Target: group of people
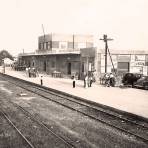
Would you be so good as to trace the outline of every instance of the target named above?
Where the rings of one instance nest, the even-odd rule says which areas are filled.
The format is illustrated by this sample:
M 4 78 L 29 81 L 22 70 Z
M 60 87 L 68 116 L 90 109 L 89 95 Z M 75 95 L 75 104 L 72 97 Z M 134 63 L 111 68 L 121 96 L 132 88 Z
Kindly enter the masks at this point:
M 26 69 L 26 75 L 29 77 L 37 77 L 38 76 L 38 72 L 36 68 L 32 67 L 34 68 L 29 68 L 31 67 L 27 68 Z
M 86 75 L 84 78 L 84 88 L 87 88 L 92 86 L 93 81 L 93 77 L 91 76 Z
M 110 87 L 110 86 L 114 87 L 115 85 L 115 76 L 111 73 L 105 73 L 102 79 L 103 82 L 102 82 L 105 86 Z M 93 74 L 86 74 L 84 77 L 84 88 L 92 87 L 92 84 L 94 80 L 93 78 L 94 78 Z M 26 67 L 26 75 L 29 77 L 35 77 L 39 76 L 37 69 L 33 67 L 33 68 L 28 67 L 27 69 Z M 73 88 L 75 88 L 76 84 L 76 76 L 74 76 L 72 77 L 73 83 Z
M 93 80 L 93 76 L 91 76 L 85 75 L 84 80 L 84 88 L 87 88 L 92 86 Z M 74 75 L 72 79 L 73 79 L 73 88 L 75 88 L 76 83 L 76 79 Z
M 113 73 L 105 73 L 104 78 L 103 76 L 104 84 L 105 86 L 110 87 L 110 86 L 114 87 L 115 85 L 115 75 L 114 77 Z

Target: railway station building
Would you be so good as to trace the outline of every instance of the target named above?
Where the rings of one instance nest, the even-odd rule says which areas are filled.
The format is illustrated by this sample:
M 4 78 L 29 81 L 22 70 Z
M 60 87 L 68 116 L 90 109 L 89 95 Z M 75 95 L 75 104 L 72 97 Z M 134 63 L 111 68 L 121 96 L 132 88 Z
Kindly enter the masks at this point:
M 19 65 L 26 65 L 26 67 L 35 67 L 40 72 L 46 73 L 51 75 L 55 72 L 60 73 L 64 77 L 68 76 L 77 75 L 79 79 L 83 79 L 85 74 L 91 72 L 95 72 L 96 79 L 98 79 L 104 74 L 105 70 L 105 50 L 94 47 L 94 39 L 92 35 L 77 35 L 50 34 L 43 36 L 38 37 L 38 49 L 33 53 L 24 53 L 19 55 Z M 119 50 L 110 50 L 111 56 L 108 55 L 107 60 L 107 71 L 108 73 L 116 71 L 117 75 L 121 75 L 124 73 L 128 72 L 141 73 L 148 76 L 148 51 L 124 50 L 123 51 Z M 112 68 L 114 64 L 114 69 Z
M 53 34 L 49 34 L 44 36 L 40 36 L 38 39 L 38 49 L 33 53 L 24 53 L 19 55 L 19 64 L 22 65 L 26 65 L 26 67 L 33 67 L 37 68 L 39 72 L 43 72 L 48 74 L 52 74 L 54 72 L 59 72 L 64 76 L 70 76 L 76 74 L 79 78 L 82 77 L 86 67 L 82 61 L 81 63 L 82 58 L 80 53 L 82 48 L 87 50 L 92 48 L 94 43 L 94 40 L 92 35 L 73 35 Z

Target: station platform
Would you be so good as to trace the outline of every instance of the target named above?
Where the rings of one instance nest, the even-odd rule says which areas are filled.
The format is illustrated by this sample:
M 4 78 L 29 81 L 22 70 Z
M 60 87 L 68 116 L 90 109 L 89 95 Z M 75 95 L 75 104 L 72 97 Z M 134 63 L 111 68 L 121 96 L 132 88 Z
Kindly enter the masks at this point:
M 72 86 L 72 80 L 68 78 L 54 78 L 49 75 L 43 74 L 39 74 L 39 76 L 35 78 L 33 77 L 29 78 L 25 71 L 15 71 L 11 68 L 10 67 L 6 67 L 5 69 L 5 73 L 9 75 L 23 79 L 29 81 L 39 84 L 41 83 L 41 77 L 42 75 L 43 84 L 44 86 L 59 90 L 76 96 L 102 104 L 108 106 L 124 111 L 141 116 L 147 118 L 148 118 L 148 90 L 137 89 L 131 88 L 108 87 L 105 87 L 97 83 L 92 83 L 92 87 L 84 88 L 84 82 L 81 80 L 76 80 L 76 86 L 74 89 Z M 0 72 L 4 72 L 1 66 L 0 68 Z

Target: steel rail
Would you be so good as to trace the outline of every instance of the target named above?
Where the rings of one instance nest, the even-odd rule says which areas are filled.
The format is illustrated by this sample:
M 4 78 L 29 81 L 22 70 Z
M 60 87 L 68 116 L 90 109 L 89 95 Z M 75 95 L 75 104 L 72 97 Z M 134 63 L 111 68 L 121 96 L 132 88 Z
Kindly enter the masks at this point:
M 12 83 L 19 86 L 20 87 L 27 90 L 28 91 L 29 91 L 36 94 L 36 93 L 40 96 L 44 98 L 48 99 L 61 105 L 75 111 L 80 113 L 95 120 L 102 122 L 102 123 L 114 128 L 126 133 L 127 133 L 136 137 L 142 140 L 142 141 L 147 143 L 148 145 L 148 139 L 147 139 L 143 137 L 133 133 L 129 131 L 122 128 L 116 126 L 110 123 L 104 121 L 100 119 L 94 117 L 78 110 L 78 109 L 73 108 L 59 102 L 43 95 L 40 93 L 35 92 L 37 91 L 33 91 L 27 87 L 27 88 L 22 86 L 21 84 L 21 86 L 15 83 L 11 82 Z M 117 117 L 114 115 L 110 114 L 109 115 Z M 34 87 L 34 88 L 39 89 L 38 87 Z M 103 112 L 107 114 L 109 113 L 105 112 Z M 124 120 L 121 116 L 120 119 L 123 119 Z M 139 124 L 137 124 L 140 126 L 143 126 Z M 65 97 L 62 98 L 66 99 Z M 98 110 L 101 112 L 103 111 Z M 62 96 L 57 96 L 60 97 Z
M 6 116 L 6 112 L 5 114 L 2 110 L 0 111 L 9 123 L 10 125 L 11 123 L 11 125 L 19 134 L 27 143 L 31 148 L 35 148 L 31 143 L 21 132 L 14 124 L 9 118 L 7 114 Z
M 110 111 L 106 111 L 103 109 L 98 109 L 98 108 L 91 105 L 88 105 L 88 103 L 85 103 L 81 101 L 81 102 L 75 99 L 76 100 L 68 99 L 71 97 L 67 97 L 66 95 L 66 97 L 62 95 L 56 93 L 49 90 L 47 90 L 34 86 L 33 87 L 41 91 L 52 94 L 52 95 L 65 99 L 74 103 L 76 103 L 80 105 L 82 105 L 91 109 L 91 108 L 95 110 L 109 115 L 122 120 L 125 121 L 127 121 L 133 123 L 137 125 L 148 129 L 148 127 L 147 127 L 142 124 L 137 123 L 136 121 L 130 120 L 121 116 L 118 116 L 114 114 L 110 113 L 108 112 Z M 38 93 L 36 94 L 40 95 L 40 93 Z M 44 96 L 43 96 L 41 97 L 46 97 Z M 48 99 L 50 99 L 49 97 Z
M 148 145 L 148 139 L 147 139 L 143 137 L 133 133 L 129 131 L 114 125 L 105 121 L 94 117 L 95 116 L 88 115 L 88 114 L 78 110 L 78 109 L 73 108 L 68 106 L 64 104 L 49 98 L 43 95 L 42 96 L 39 92 L 38 96 L 39 95 L 44 98 L 48 99 L 53 102 L 57 102 L 56 103 L 61 105 L 65 107 L 80 113 L 81 114 L 82 114 L 90 118 L 100 122 L 107 125 L 111 127 L 119 130 L 130 135 L 132 135 L 142 140 L 142 141 L 147 143 Z M 109 113 L 103 112 L 104 113 L 108 114 Z M 32 90 L 31 92 L 33 92 Z M 111 113 L 110 115 L 112 115 Z
M 44 92 L 49 93 L 55 96 L 65 99 L 78 104 L 82 105 L 86 107 L 92 108 L 98 111 L 103 112 L 110 115 L 123 120 L 126 121 L 130 122 L 143 127 L 146 128 L 148 128 L 148 127 L 147 127 L 142 124 L 140 124 L 135 121 L 128 119 L 124 117 L 120 116 L 119 113 L 116 112 L 118 111 L 114 111 L 110 110 L 106 111 L 107 110 L 102 107 L 98 107 L 102 109 L 97 109 L 99 108 L 95 106 L 91 104 L 91 106 L 89 103 L 89 106 L 87 102 L 86 104 L 87 101 L 79 99 L 80 100 L 76 100 L 75 98 L 72 98 L 72 95 L 71 96 L 72 99 L 69 99 L 70 97 L 62 94 L 63 93 L 59 94 L 53 91 L 46 87 L 42 88 L 37 84 L 31 83 L 32 82 L 27 82 L 24 80 L 20 80 L 22 79 L 14 78 L 18 80 L 18 81 L 22 81 L 28 83 L 27 85 L 31 85 L 36 89 L 40 90 Z M 31 92 L 36 93 L 39 95 L 40 95 L 40 94 L 34 91 Z M 115 114 L 110 113 L 108 112 L 112 112 L 116 113 Z M 12 83 L 16 85 L 16 83 L 10 82 Z M 19 85 L 21 87 L 25 89 L 27 89 L 23 87 Z M 114 115 L 117 114 L 119 114 L 118 115 Z M 11 77 L 13 76 L 8 76 Z M 29 91 L 31 91 L 30 89 Z M 81 104 L 80 102 L 81 100 Z
M 9 100 L 10 104 L 11 103 L 24 112 L 26 116 L 27 117 L 31 118 L 33 120 L 42 127 L 44 127 L 47 131 L 51 133 L 66 144 L 72 148 L 77 148 L 75 146 L 68 142 L 62 137 L 58 135 L 46 126 L 43 122 L 38 119 L 36 118 L 38 117 L 34 117 L 31 113 L 26 110 L 21 106 L 16 103 L 13 102 Z
M 124 115 L 120 114 L 119 116 L 119 114 L 115 109 L 111 109 L 108 107 L 110 109 L 107 109 L 109 111 L 106 111 L 106 110 L 107 106 L 104 110 L 104 107 L 100 106 L 102 107 L 100 107 L 99 108 L 101 108 L 101 110 L 99 109 L 98 110 L 98 106 L 96 108 L 96 105 L 92 105 L 92 101 L 89 101 L 89 104 L 87 100 L 85 100 L 82 98 L 71 95 L 60 91 L 49 88 L 44 86 L 44 88 L 42 85 L 42 87 L 38 84 L 36 84 L 32 82 L 27 81 L 19 78 L 7 75 L 5 75 L 5 76 L 10 78 L 14 80 L 14 79 L 18 81 L 19 82 L 27 83 L 27 85 L 31 85 L 32 86 L 36 89 L 37 88 L 39 90 L 43 91 L 47 93 L 49 93 L 58 97 L 60 97 L 73 102 L 78 104 L 83 105 L 87 107 L 90 107 L 96 110 L 104 112 L 121 119 L 127 121 L 131 122 L 140 126 L 142 126 L 146 128 L 148 128 L 148 127 L 147 127 L 142 124 L 140 124 L 135 121 L 123 117 L 121 117 L 126 115 L 122 114 Z M 11 81 L 7 80 L 8 81 L 11 83 L 16 85 L 16 81 L 15 83 Z M 108 112 L 114 112 L 112 113 L 118 114 L 118 116 L 110 113 Z M 27 89 L 19 85 L 18 86 L 23 88 L 25 89 Z M 139 116 L 135 115 L 137 116 L 133 118 L 137 118 L 138 117 L 139 119 Z M 148 120 L 146 121 L 145 121 L 148 125 Z M 59 94 L 56 92 L 54 91 L 58 91 L 59 93 Z M 73 97 L 73 100 L 69 99 L 71 97 L 72 99 Z M 32 91 L 33 93 L 35 92 L 33 91 Z M 132 113 L 131 117 L 133 115 Z M 70 95 L 70 97 L 68 96 Z M 81 104 L 80 102 L 81 100 Z
M 120 114 L 114 111 L 111 111 L 115 113 L 116 114 L 113 114 L 108 112 L 111 110 L 105 111 L 105 109 L 100 107 L 98 107 L 102 109 L 98 109 L 98 108 L 91 105 L 89 104 L 88 106 L 88 103 L 86 103 L 83 101 L 80 102 L 80 100 L 72 99 L 74 98 L 70 99 L 69 98 L 71 97 L 67 97 L 66 95 L 66 98 L 63 94 L 59 94 L 51 91 L 52 90 L 47 90 L 47 87 L 46 89 L 42 88 L 38 87 L 40 86 L 35 86 L 36 84 L 35 85 L 31 84 L 34 88 L 44 92 L 49 93 L 53 95 L 67 100 L 78 104 L 81 105 L 82 105 L 86 107 L 91 108 L 97 111 L 102 112 L 109 115 L 122 120 L 124 121 L 128 121 L 129 122 L 145 128 L 148 128 L 148 127 L 147 127 L 142 124 L 137 123 L 137 122 L 123 117 L 119 115 L 114 115 L 117 114 Z M 36 91 L 33 91 L 27 88 L 22 86 L 23 85 L 17 85 L 20 87 L 27 90 L 37 94 L 45 98 L 46 97 L 46 99 L 49 99 L 56 102 L 57 103 L 56 101 L 51 99 L 43 95 L 42 95 Z M 10 82 L 12 83 L 16 85 L 16 83 Z

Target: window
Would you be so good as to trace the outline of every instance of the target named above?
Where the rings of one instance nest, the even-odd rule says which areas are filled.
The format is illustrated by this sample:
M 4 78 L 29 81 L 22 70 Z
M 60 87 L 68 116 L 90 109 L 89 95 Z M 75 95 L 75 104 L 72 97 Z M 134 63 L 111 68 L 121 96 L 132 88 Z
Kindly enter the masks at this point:
M 50 49 L 51 47 L 51 46 L 50 42 L 47 42 L 47 49 Z
M 128 69 L 129 67 L 129 63 L 127 62 L 118 62 L 118 68 L 121 69 Z
M 40 47 L 42 48 L 39 49 L 45 49 L 43 47 L 43 43 L 40 43 Z
M 67 49 L 67 42 L 60 42 L 60 47 L 59 48 L 63 49 Z
M 53 41 L 52 44 L 52 48 L 59 48 L 59 42 L 57 41 Z
M 41 49 L 41 43 L 39 43 L 39 49 Z
M 73 49 L 73 42 L 68 42 L 68 48 Z
M 145 55 L 135 55 L 135 61 L 145 61 Z
M 78 47 L 78 43 L 76 41 L 74 44 L 74 48 L 77 49 Z
M 47 45 L 45 41 L 44 44 L 44 48 L 42 49 L 47 49 L 46 46 Z

